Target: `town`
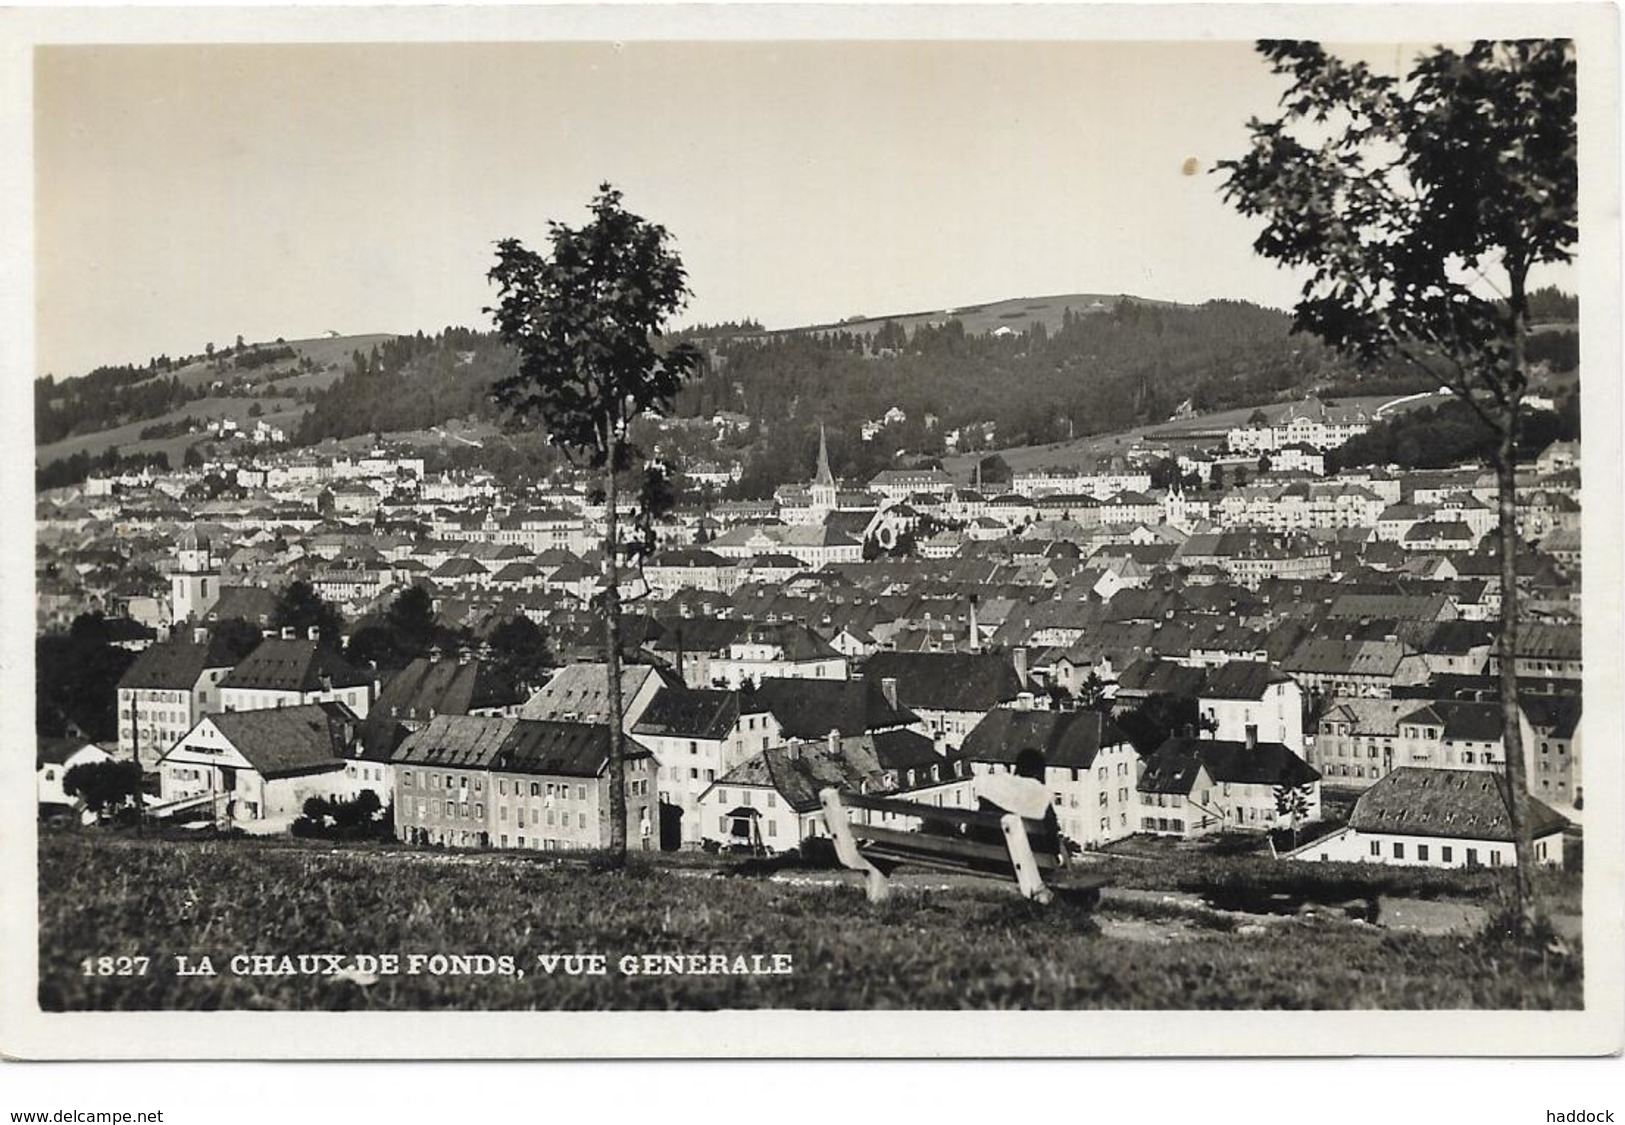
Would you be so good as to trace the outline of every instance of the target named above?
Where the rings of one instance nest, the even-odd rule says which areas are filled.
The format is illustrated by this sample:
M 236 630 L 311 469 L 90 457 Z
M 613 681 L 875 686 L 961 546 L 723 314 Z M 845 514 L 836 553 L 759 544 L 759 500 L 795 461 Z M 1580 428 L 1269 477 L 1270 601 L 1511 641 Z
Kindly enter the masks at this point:
M 121 801 L 71 780 L 77 767 L 136 762 L 126 794 L 147 821 L 259 835 L 328 834 L 340 822 L 427 849 L 562 851 L 604 848 L 610 839 L 609 723 L 626 734 L 626 832 L 634 850 L 782 855 L 829 834 L 821 789 L 974 809 L 978 778 L 1012 769 L 1019 751 L 1039 749 L 1061 834 L 1075 855 L 1246 840 L 1281 861 L 1489 868 L 1513 863 L 1496 633 L 1500 605 L 1495 476 L 1474 462 L 1438 469 L 1327 466 L 1327 455 L 1371 429 L 1386 405 L 1334 405 L 1311 395 L 1212 426 L 1190 414 L 1091 446 L 1092 456 L 1014 469 L 996 452 L 842 481 L 832 473 L 826 432 L 801 481 L 778 485 L 771 499 L 683 502 L 657 521 L 654 546 L 623 579 L 621 714 L 611 715 L 600 612 L 605 505 L 586 474 L 562 470 L 516 487 L 477 467 L 429 472 L 422 449 L 403 444 L 263 448 L 245 434 L 184 469 L 114 469 L 39 495 L 37 628 L 122 654 L 105 698 L 80 702 L 111 717 L 111 732 L 70 720 L 40 739 L 37 766 L 41 814 L 94 821 Z M 1579 443 L 1554 440 L 1518 466 L 1519 713 L 1535 857 L 1560 868 L 1582 829 Z M 708 487 L 738 476 L 707 460 L 695 472 Z M 895 409 L 854 442 L 903 421 Z

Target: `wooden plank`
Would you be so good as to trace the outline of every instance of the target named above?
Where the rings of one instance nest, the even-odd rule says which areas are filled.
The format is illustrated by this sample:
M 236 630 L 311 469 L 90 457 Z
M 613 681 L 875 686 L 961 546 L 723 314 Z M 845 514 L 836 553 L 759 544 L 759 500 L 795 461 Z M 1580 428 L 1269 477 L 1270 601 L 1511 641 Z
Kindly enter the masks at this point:
M 840 793 L 842 804 L 848 808 L 872 810 L 937 822 L 964 825 L 973 825 L 994 829 L 999 827 L 1002 814 L 954 807 L 942 807 L 894 798 Z
M 853 823 L 851 827 L 852 834 L 859 841 L 871 841 L 907 851 L 960 856 L 977 859 L 1009 859 L 1007 848 L 996 844 L 983 843 L 950 836 L 943 836 Z

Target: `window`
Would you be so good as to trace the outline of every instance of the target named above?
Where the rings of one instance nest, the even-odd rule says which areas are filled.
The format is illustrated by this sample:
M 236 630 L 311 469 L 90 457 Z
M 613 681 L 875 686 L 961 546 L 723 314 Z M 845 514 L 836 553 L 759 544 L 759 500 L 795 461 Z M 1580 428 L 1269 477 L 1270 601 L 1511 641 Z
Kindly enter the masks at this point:
M 1478 866 L 1478 853 L 1476 848 L 1466 848 L 1466 864 L 1469 866 Z
M 1110 817 L 1103 817 L 1100 821 L 1100 830 L 1103 832 L 1109 831 L 1110 825 Z
M 727 793 L 726 789 L 719 788 L 716 792 L 718 801 L 725 803 L 728 801 Z
M 1441 846 L 1441 861 L 1447 864 L 1453 861 L 1453 848 L 1449 846 Z
M 728 830 L 728 824 L 726 815 L 719 817 L 719 832 L 726 834 Z
M 585 801 L 587 798 L 587 794 L 585 785 L 578 785 L 576 788 L 576 798 L 580 801 Z
M 1418 861 L 1424 862 L 1429 859 L 1429 845 L 1417 845 L 1417 857 Z
M 1381 853 L 1381 849 L 1380 842 L 1375 840 L 1370 843 L 1370 854 L 1375 857 L 1380 857 Z
M 587 815 L 583 812 L 578 814 L 578 827 L 585 830 L 587 826 Z
M 1499 849 L 1490 849 L 1490 858 L 1491 866 L 1501 866 L 1501 853 Z
M 777 833 L 777 821 L 773 819 L 768 819 L 768 830 L 767 835 L 770 837 L 776 837 Z
M 766 807 L 771 809 L 776 807 L 776 794 L 770 791 L 766 795 Z

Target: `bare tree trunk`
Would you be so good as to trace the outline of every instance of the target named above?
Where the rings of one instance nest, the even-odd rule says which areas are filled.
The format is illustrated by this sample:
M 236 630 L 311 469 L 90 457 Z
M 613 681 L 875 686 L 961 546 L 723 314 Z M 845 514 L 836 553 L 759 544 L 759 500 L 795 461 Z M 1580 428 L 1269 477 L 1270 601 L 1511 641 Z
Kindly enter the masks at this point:
M 1531 891 L 1533 849 L 1531 844 L 1527 771 L 1521 731 L 1521 711 L 1517 691 L 1516 654 L 1518 650 L 1519 623 L 1517 569 L 1520 542 L 1516 520 L 1516 469 L 1515 454 L 1521 393 L 1511 397 L 1499 438 L 1497 465 L 1501 600 L 1499 641 L 1500 687 L 1505 755 L 1505 777 L 1508 793 L 1507 805 L 1514 846 L 1518 926 L 1527 934 L 1537 914 Z
M 621 632 L 619 588 L 617 489 L 616 459 L 618 440 L 611 421 L 608 445 L 609 457 L 606 472 L 606 524 L 604 573 L 606 584 L 603 603 L 606 647 L 605 661 L 608 684 L 610 742 L 608 768 L 610 830 L 609 851 L 612 865 L 624 865 L 627 848 L 625 743 L 622 725 L 622 691 L 619 647 Z

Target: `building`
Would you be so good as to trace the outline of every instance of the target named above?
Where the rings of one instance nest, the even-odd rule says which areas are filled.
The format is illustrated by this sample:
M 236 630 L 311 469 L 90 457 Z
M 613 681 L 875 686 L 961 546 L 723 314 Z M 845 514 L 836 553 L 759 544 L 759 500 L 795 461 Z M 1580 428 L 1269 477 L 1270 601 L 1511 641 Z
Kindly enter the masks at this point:
M 1480 771 L 1400 767 L 1380 780 L 1359 797 L 1346 828 L 1291 852 L 1291 858 L 1313 861 L 1374 863 L 1448 868 L 1515 865 L 1516 859 L 1509 819 L 1504 777 Z M 1536 798 L 1528 800 L 1532 846 L 1537 864 L 1562 867 L 1564 818 Z
M 1212 724 L 1215 739 L 1242 742 L 1250 740 L 1281 743 L 1299 757 L 1304 756 L 1305 746 L 1303 723 L 1304 707 L 1303 692 L 1292 678 L 1270 664 L 1253 661 L 1229 661 L 1210 672 L 1198 695 L 1199 713 Z
M 1234 741 L 1176 736 L 1165 742 L 1146 760 L 1137 788 L 1139 796 L 1139 831 L 1189 839 L 1222 831 L 1264 831 L 1293 825 L 1293 816 L 1280 810 L 1278 795 L 1282 789 L 1302 790 L 1303 806 L 1296 823 L 1312 822 L 1321 816 L 1320 774 L 1281 743 Z
M 584 662 L 565 666 L 524 702 L 518 713 L 523 719 L 591 723 L 605 723 L 611 714 L 607 665 L 601 662 Z M 631 732 L 642 716 L 661 688 L 681 686 L 681 681 L 673 674 L 655 666 L 623 663 L 621 669 L 621 695 L 622 729 Z
M 219 561 L 214 554 L 207 536 L 198 534 L 195 527 L 189 527 L 178 542 L 177 565 L 170 578 L 172 621 L 184 622 L 203 618 L 220 598 L 222 590 Z
M 77 766 L 112 761 L 112 756 L 94 743 L 82 739 L 37 738 L 36 759 L 37 801 L 40 806 L 73 806 L 78 799 L 65 794 L 64 784 L 67 773 Z
M 223 644 L 206 636 L 189 641 L 178 640 L 152 645 L 142 651 L 121 677 L 117 687 L 118 753 L 121 758 L 135 759 L 149 772 L 176 741 L 192 729 L 205 713 L 223 709 L 220 684 L 231 670 L 235 660 Z
M 1094 711 L 1046 711 L 1001 708 L 991 711 L 968 735 L 953 758 L 968 763 L 972 779 L 993 772 L 1012 772 L 1018 755 L 1025 749 L 1037 749 L 1045 759 L 1045 781 L 1053 796 L 1061 833 L 1085 848 L 1099 847 L 1135 832 L 1136 790 L 1139 759 L 1128 739 L 1108 718 Z
M 736 689 L 747 683 L 759 683 L 772 678 L 845 680 L 849 671 L 847 658 L 806 626 L 792 622 L 750 623 L 708 662 L 710 679 L 713 686 Z
M 677 825 L 662 832 L 662 844 L 698 846 L 705 833 L 698 810 L 700 796 L 715 781 L 751 757 L 783 742 L 777 719 L 755 696 L 732 691 L 665 687 L 658 692 L 631 733 L 656 756 L 657 791 L 664 821 L 675 818 Z
M 453 847 L 566 850 L 606 848 L 610 843 L 609 727 L 601 722 L 575 722 L 482 716 L 440 716 L 409 736 L 393 755 L 397 836 L 407 842 Z M 658 815 L 653 754 L 635 740 L 626 744 L 626 822 L 629 848 L 654 848 Z
M 219 710 L 230 712 L 295 706 L 323 702 L 342 702 L 361 719 L 367 716 L 378 686 L 370 674 L 354 667 L 336 652 L 314 639 L 300 640 L 285 636 L 266 639 L 219 680 Z
M 1015 705 L 1023 693 L 1031 691 L 1026 682 L 1024 661 L 1020 667 L 1007 652 L 876 652 L 864 666 L 864 677 L 878 685 L 892 707 L 905 707 L 922 719 L 929 734 L 941 736 L 950 751 L 958 749 L 973 728 L 995 707 Z
M 937 804 L 973 805 L 966 791 L 954 792 L 955 764 L 935 749 L 931 741 L 913 732 L 899 730 L 844 736 L 832 729 L 823 739 L 795 741 L 757 753 L 721 777 L 700 795 L 698 817 L 702 840 L 774 853 L 797 847 L 808 837 L 828 837 L 819 794 L 825 788 L 866 795 L 895 795 L 903 799 L 928 799 Z M 874 822 L 906 829 L 916 823 L 912 818 L 864 811 Z
M 344 799 L 351 795 L 345 760 L 351 753 L 359 725 L 357 714 L 340 702 L 316 702 L 218 713 L 205 716 L 162 759 L 158 767 L 161 802 L 168 803 L 199 797 L 213 798 L 212 812 L 218 823 L 257 834 L 284 832 L 300 814 L 308 798 Z

